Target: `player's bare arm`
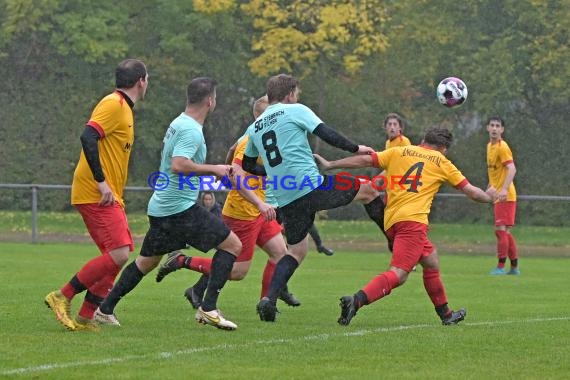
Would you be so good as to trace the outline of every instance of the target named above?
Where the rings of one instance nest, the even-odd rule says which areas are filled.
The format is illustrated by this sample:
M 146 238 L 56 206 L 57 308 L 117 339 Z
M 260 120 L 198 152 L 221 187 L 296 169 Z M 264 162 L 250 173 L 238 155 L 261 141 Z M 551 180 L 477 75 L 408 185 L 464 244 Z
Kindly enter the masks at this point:
M 314 157 L 321 168 L 326 171 L 328 170 L 344 168 L 358 168 L 373 167 L 373 162 L 372 158 L 370 154 L 366 155 L 357 155 L 333 161 L 328 161 L 318 154 L 314 154 Z
M 259 198 L 253 190 L 249 188 L 245 182 L 247 179 L 248 173 L 243 170 L 240 165 L 234 163 L 232 166 L 232 173 L 229 177 L 233 185 L 241 196 L 246 200 L 255 206 L 267 221 L 270 221 L 276 219 L 276 213 L 274 208 Z M 237 187 L 237 181 L 244 181 L 238 185 Z
M 359 145 L 358 148 L 358 152 L 357 150 L 356 154 L 363 155 L 369 155 L 375 153 L 375 151 L 373 148 L 363 145 Z
M 507 200 L 507 196 L 508 190 L 510 186 L 514 179 L 516 172 L 516 167 L 514 163 L 510 163 L 506 165 L 507 173 L 503 185 L 498 194 L 498 199 L 500 202 L 504 202 Z
M 176 156 L 171 158 L 171 171 L 174 173 L 183 173 L 184 175 L 188 175 L 192 173 L 199 175 L 213 175 L 217 177 L 221 177 L 228 176 L 231 170 L 231 166 L 227 165 L 198 164 L 191 160 L 185 157 Z
M 471 199 L 477 202 L 484 203 L 493 203 L 494 200 L 492 196 L 478 187 L 474 186 L 470 184 L 468 184 L 462 188 L 461 187 L 461 191 Z
M 233 159 L 237 146 L 238 142 L 236 142 L 230 147 L 226 156 L 225 163 L 225 164 L 230 165 L 232 164 Z

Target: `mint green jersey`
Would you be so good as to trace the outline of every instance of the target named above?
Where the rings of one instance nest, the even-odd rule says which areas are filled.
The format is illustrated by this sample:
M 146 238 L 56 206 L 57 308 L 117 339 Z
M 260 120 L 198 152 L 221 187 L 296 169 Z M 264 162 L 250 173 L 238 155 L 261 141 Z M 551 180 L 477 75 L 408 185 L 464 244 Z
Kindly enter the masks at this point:
M 163 147 L 161 155 L 160 171 L 168 176 L 169 181 L 163 190 L 155 190 L 149 202 L 147 211 L 148 215 L 158 217 L 169 216 L 186 210 L 196 203 L 200 189 L 200 176 L 191 173 L 187 177 L 183 174 L 173 173 L 171 169 L 171 161 L 173 157 L 183 157 L 189 159 L 198 164 L 205 163 L 207 150 L 201 124 L 183 112 L 177 118 L 173 120 L 168 129 L 163 140 Z M 155 188 L 162 188 L 162 181 L 157 181 Z
M 277 103 L 269 106 L 248 129 L 249 139 L 244 155 L 251 157 L 261 156 L 267 175 L 264 180 L 269 186 L 278 203 L 281 208 L 317 188 L 322 181 L 309 144 L 308 136 L 322 121 L 311 109 L 301 104 L 287 104 Z

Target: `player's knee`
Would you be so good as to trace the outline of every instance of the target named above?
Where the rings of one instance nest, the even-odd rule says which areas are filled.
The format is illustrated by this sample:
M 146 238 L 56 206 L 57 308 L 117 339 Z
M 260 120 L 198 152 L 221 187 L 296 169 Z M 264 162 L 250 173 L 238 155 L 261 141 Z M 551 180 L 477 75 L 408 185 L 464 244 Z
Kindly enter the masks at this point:
M 247 271 L 239 270 L 232 270 L 230 277 L 230 280 L 235 281 L 239 281 L 243 280 L 246 276 L 247 275 Z
M 110 251 L 109 254 L 113 261 L 117 266 L 122 268 L 125 265 L 129 258 L 129 251 L 128 247 L 121 247 L 121 248 Z
M 420 260 L 420 264 L 421 264 L 423 268 L 428 269 L 439 270 L 439 259 L 436 248 L 434 249 L 430 255 L 424 257 Z
M 237 256 L 241 253 L 242 248 L 242 244 L 241 242 L 235 233 L 231 232 L 229 236 L 219 247 L 220 248 Z
M 379 196 L 380 194 L 372 185 L 371 183 L 366 183 L 361 185 L 359 190 L 355 199 L 365 204 L 369 203 Z
M 162 256 L 154 256 L 148 257 L 139 255 L 135 260 L 136 264 L 136 265 L 141 272 L 146 275 L 148 273 L 154 269 L 159 264 L 161 257 Z
M 242 261 L 238 262 L 235 262 L 232 269 L 230 276 L 230 280 L 235 281 L 239 281 L 243 280 L 246 276 L 249 270 L 251 263 L 251 261 Z
M 269 249 L 265 250 L 269 258 L 272 262 L 277 263 L 281 258 L 287 254 L 287 250 L 285 246 L 285 249 L 276 250 L 272 249 Z
M 401 285 L 406 282 L 409 273 L 405 270 L 398 267 L 391 266 L 390 269 L 390 271 L 394 272 L 396 275 L 398 279 L 399 283 L 399 285 Z

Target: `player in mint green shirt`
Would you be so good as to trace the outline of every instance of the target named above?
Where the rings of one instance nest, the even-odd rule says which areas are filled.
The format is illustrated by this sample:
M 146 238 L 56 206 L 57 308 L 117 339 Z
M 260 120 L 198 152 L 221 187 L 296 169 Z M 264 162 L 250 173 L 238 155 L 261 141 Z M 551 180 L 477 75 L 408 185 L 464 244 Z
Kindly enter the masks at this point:
M 211 325 L 221 329 L 232 330 L 237 328 L 236 324 L 224 318 L 217 308 L 217 300 L 220 292 L 229 277 L 235 259 L 240 254 L 242 246 L 239 239 L 222 221 L 196 202 L 199 189 L 199 175 L 209 174 L 221 177 L 229 175 L 231 166 L 205 164 L 206 148 L 202 128 L 206 118 L 216 107 L 216 82 L 210 78 L 201 77 L 192 80 L 187 89 L 187 104 L 184 112 L 173 121 L 166 133 L 161 158 L 160 170 L 168 175 L 170 182 L 165 189 L 155 191 L 149 203 L 148 212 L 150 227 L 146 235 L 138 257 L 123 272 L 108 296 L 97 311 L 100 322 L 117 325 L 114 310 L 119 301 L 139 284 L 143 277 L 158 265 L 164 254 L 191 246 L 203 252 L 216 248 L 212 261 L 210 276 L 205 294 L 195 317 L 198 322 Z M 172 256 L 173 260 L 184 257 Z M 159 188 L 162 183 L 156 182 Z
M 243 169 L 255 175 L 266 175 L 284 220 L 285 234 L 289 248 L 288 253 L 278 262 L 273 276 L 268 295 L 258 303 L 257 310 L 262 321 L 274 321 L 276 316 L 276 301 L 280 292 L 306 255 L 308 249 L 306 237 L 313 223 L 317 211 L 331 209 L 346 205 L 355 200 L 364 203 L 366 211 L 383 232 L 383 215 L 384 205 L 377 191 L 370 184 L 361 184 L 354 176 L 338 177 L 320 175 L 308 141 L 308 134 L 312 133 L 334 147 L 356 154 L 372 154 L 374 149 L 361 145 L 357 145 L 326 125 L 312 110 L 298 102 L 299 84 L 296 78 L 281 73 L 268 79 L 266 91 L 270 105 L 248 129 L 249 139 L 242 162 Z M 258 155 L 263 159 L 264 171 L 255 166 Z M 339 186 L 341 178 L 344 188 Z
M 160 172 L 168 175 L 168 185 L 162 190 L 163 180 L 159 179 L 156 183 L 154 192 L 148 204 L 148 215 L 159 217 L 167 216 L 184 211 L 196 203 L 200 189 L 200 177 L 195 174 L 186 176 L 171 172 L 171 157 L 183 157 L 191 160 L 197 164 L 205 164 L 207 150 L 201 124 L 185 113 L 181 113 L 170 125 L 163 140 L 164 145 L 161 155 Z
M 262 146 L 263 150 L 261 155 L 266 167 L 267 177 L 266 182 L 276 185 L 272 187 L 279 206 L 282 207 L 310 192 L 318 187 L 322 179 L 312 155 L 312 151 L 307 138 L 308 133 L 313 133 L 316 127 L 324 122 L 311 110 L 303 104 L 289 104 L 277 103 L 269 106 L 265 111 L 247 130 L 251 140 L 246 147 L 245 156 L 257 157 L 259 152 L 255 146 Z M 289 191 L 292 186 L 297 187 L 299 191 Z

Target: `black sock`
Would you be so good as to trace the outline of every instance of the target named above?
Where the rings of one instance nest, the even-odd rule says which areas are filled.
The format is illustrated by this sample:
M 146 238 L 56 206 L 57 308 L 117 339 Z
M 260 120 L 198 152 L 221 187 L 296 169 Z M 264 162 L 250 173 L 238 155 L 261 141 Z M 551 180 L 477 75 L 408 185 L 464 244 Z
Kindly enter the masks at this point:
M 103 298 L 98 296 L 94 294 L 89 291 L 87 291 L 84 300 L 96 305 L 100 306 L 102 304 L 103 300 Z
M 448 316 L 451 312 L 451 311 L 447 303 L 444 304 L 439 306 L 436 306 L 435 308 L 436 312 L 441 319 L 443 319 Z
M 292 256 L 287 254 L 279 260 L 277 264 L 270 284 L 270 288 L 267 295 L 270 300 L 275 304 L 279 295 L 288 282 L 291 277 L 299 265 L 298 261 Z
M 498 261 L 499 263 L 504 265 L 505 264 L 507 259 L 505 258 L 499 258 Z
M 69 283 L 74 289 L 76 294 L 80 293 L 86 290 L 87 288 L 86 286 L 81 283 L 77 277 L 77 275 L 75 275 L 70 279 Z
M 206 291 L 209 279 L 209 275 L 205 274 L 202 274 L 198 280 L 193 286 L 194 291 L 196 295 L 197 295 L 202 299 L 205 292 Z
M 135 260 L 124 269 L 118 281 L 116 282 L 111 291 L 100 306 L 100 310 L 105 314 L 113 314 L 116 306 L 120 299 L 134 289 L 144 276 L 137 266 Z
M 379 196 L 369 203 L 364 205 L 364 207 L 368 215 L 377 225 L 385 236 L 389 243 L 389 247 L 391 247 L 390 240 L 387 235 L 384 229 L 384 210 L 385 206 L 383 200 L 382 202 L 381 196 Z
M 308 232 L 313 240 L 317 248 L 321 247 L 322 245 L 322 241 L 321 239 L 318 231 L 314 225 L 315 224 L 312 224 Z
M 217 308 L 217 300 L 220 292 L 229 278 L 236 257 L 230 253 L 219 249 L 213 256 L 210 275 L 205 295 L 201 306 L 203 311 L 210 311 Z
M 366 305 L 370 304 L 369 303 L 368 299 L 364 291 L 360 290 L 358 292 L 354 294 L 354 297 L 356 309 L 357 310 L 363 306 Z
M 512 268 L 516 268 L 518 265 L 518 259 L 512 259 L 511 261 L 510 259 L 511 266 Z

